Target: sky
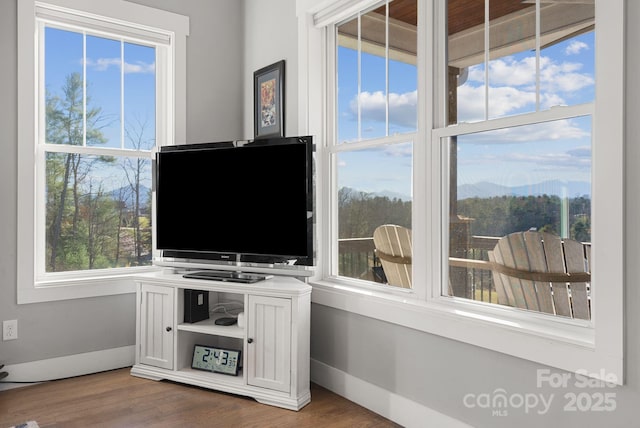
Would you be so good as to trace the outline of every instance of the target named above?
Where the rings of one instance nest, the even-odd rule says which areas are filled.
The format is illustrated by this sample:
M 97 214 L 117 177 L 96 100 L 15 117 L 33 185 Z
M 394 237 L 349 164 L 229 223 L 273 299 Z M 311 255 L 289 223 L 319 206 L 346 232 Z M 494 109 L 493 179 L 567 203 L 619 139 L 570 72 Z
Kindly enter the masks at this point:
M 100 107 L 100 118 L 98 125 L 106 140 L 100 147 L 133 149 L 139 146 L 145 149 L 151 149 L 155 143 L 155 48 L 153 47 L 90 35 L 86 36 L 85 43 L 81 33 L 46 26 L 45 33 L 45 71 L 44 82 L 49 95 L 64 98 L 63 91 L 67 77 L 74 73 L 86 76 L 86 87 L 88 99 L 88 108 Z M 110 190 L 119 188 L 128 183 L 121 166 L 109 167 L 98 163 L 93 165 L 95 177 L 100 177 L 105 188 Z M 143 180 L 143 184 L 150 188 L 151 171 L 149 167 Z
M 458 137 L 457 146 L 458 168 L 458 185 L 489 182 L 507 186 L 530 185 L 550 180 L 591 182 L 591 118 L 583 118 L 555 121 L 533 127 L 523 127 Z M 526 51 L 496 59 L 489 62 L 489 111 L 485 113 L 485 64 L 469 67 L 466 81 L 458 87 L 458 122 L 471 122 L 532 112 L 536 109 L 535 51 Z M 384 60 L 362 54 L 361 94 L 358 98 L 357 57 L 355 50 L 340 47 L 338 57 L 338 140 L 342 142 L 357 140 L 359 131 L 362 139 L 385 136 L 385 79 Z M 576 105 L 593 101 L 595 85 L 594 64 L 594 35 L 590 32 L 540 50 L 540 109 L 545 110 L 553 106 Z M 338 155 L 339 187 L 345 186 L 368 192 L 411 195 L 411 143 L 396 147 Z M 416 126 L 416 66 L 389 61 L 389 134 L 412 132 Z M 360 132 L 358 129 L 358 100 L 360 104 Z

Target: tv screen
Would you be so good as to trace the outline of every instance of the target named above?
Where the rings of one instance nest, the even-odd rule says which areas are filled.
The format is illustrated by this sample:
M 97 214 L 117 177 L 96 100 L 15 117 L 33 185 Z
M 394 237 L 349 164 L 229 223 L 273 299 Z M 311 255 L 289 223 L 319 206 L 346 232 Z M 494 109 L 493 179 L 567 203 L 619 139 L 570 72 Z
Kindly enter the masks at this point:
M 281 263 L 285 262 L 312 266 L 313 255 L 312 198 L 312 137 L 289 137 L 256 141 L 242 145 L 231 143 L 193 144 L 163 148 L 157 155 L 156 208 L 156 247 L 163 251 L 163 256 L 194 259 L 229 260 L 253 262 Z

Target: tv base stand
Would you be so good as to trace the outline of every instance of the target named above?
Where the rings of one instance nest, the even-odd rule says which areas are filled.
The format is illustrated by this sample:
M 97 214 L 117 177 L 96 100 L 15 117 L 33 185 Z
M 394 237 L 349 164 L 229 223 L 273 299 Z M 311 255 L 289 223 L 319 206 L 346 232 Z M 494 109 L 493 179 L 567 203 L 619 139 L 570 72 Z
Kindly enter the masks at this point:
M 243 283 L 253 283 L 265 280 L 274 277 L 271 275 L 265 275 L 233 271 L 223 270 L 204 270 L 200 271 L 197 271 L 186 273 L 182 277 L 187 278 L 200 279 Z

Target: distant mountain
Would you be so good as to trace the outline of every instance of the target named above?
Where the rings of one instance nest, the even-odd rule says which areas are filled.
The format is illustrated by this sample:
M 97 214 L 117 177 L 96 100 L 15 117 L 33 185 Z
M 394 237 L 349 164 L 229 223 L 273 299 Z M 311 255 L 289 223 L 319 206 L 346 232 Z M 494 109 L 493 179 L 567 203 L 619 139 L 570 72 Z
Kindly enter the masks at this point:
M 360 199 L 380 197 L 385 197 L 391 200 L 398 199 L 404 201 L 411 201 L 411 197 L 407 195 L 387 190 L 382 191 L 378 192 L 364 192 L 353 188 L 347 187 L 342 187 L 340 190 L 341 199 L 342 198 L 349 200 L 354 199 Z
M 591 194 L 591 188 L 589 182 L 573 181 L 565 182 L 557 180 L 550 180 L 530 185 L 518 186 L 505 186 L 488 182 L 482 182 L 458 186 L 458 192 L 457 199 L 461 200 L 473 197 L 486 198 L 505 196 L 531 196 L 552 195 L 561 197 L 566 196 L 572 198 L 583 196 L 590 198 Z M 412 201 L 411 196 L 391 191 L 384 191 L 367 193 L 348 187 L 344 187 L 340 189 L 342 195 L 348 199 L 361 198 L 386 197 L 391 200 L 396 199 L 404 201 Z
M 123 200 L 128 208 L 133 208 L 135 200 L 133 192 L 130 186 L 124 186 L 117 189 L 112 190 L 111 193 L 112 198 L 117 201 Z M 139 197 L 141 206 L 145 206 L 148 202 L 150 194 L 150 189 L 144 185 L 140 185 L 140 193 Z
M 572 198 L 583 196 L 590 197 L 591 193 L 590 183 L 586 182 L 574 181 L 564 182 L 557 180 L 551 180 L 529 185 L 509 187 L 487 182 L 483 182 L 458 186 L 458 200 L 474 197 L 485 198 L 503 196 L 536 196 L 545 195 L 566 196 Z
M 411 201 L 411 197 L 407 195 L 406 195 L 396 192 L 385 190 L 386 191 L 377 192 L 373 192 L 369 194 L 372 197 L 386 197 L 390 199 L 390 200 L 397 199 L 404 201 Z
M 473 184 L 467 184 L 458 186 L 458 199 L 465 199 L 473 197 L 486 198 L 508 195 L 514 194 L 512 188 L 487 182 L 480 182 Z

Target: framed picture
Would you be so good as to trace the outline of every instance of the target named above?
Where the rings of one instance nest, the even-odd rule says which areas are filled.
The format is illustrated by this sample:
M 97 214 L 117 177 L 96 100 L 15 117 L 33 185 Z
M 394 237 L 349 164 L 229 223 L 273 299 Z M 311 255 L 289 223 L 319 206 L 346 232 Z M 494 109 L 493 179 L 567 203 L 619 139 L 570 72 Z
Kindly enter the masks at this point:
M 273 137 L 284 137 L 284 85 L 285 61 L 282 60 L 254 72 L 254 133 L 255 139 Z

